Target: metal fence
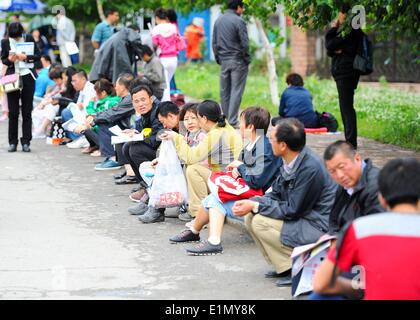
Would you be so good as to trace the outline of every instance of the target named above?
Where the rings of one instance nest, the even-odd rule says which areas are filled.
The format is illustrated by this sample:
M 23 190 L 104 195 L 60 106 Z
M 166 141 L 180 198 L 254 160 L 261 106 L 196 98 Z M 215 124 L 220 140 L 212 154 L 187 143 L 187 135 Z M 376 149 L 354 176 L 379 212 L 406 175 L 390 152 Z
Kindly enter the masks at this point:
M 413 50 L 413 44 L 420 41 L 419 39 L 411 39 L 406 37 L 402 37 L 391 33 L 389 38 L 384 40 L 379 38 L 375 33 L 369 33 L 368 35 L 373 44 L 374 64 L 374 72 L 368 76 L 363 76 L 363 81 L 377 81 L 383 76 L 389 82 L 405 82 L 420 83 L 420 52 Z M 325 32 L 313 32 L 313 34 L 316 38 L 316 73 L 322 77 L 331 77 L 330 69 L 331 60 L 327 55 L 325 47 Z

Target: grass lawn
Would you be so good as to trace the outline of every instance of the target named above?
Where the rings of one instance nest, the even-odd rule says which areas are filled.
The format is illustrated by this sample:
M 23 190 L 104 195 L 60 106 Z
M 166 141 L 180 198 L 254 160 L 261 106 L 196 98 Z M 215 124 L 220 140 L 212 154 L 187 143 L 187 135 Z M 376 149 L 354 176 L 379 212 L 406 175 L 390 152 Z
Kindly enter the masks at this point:
M 355 97 L 355 107 L 357 111 L 358 123 L 358 134 L 364 137 L 371 138 L 384 143 L 393 144 L 412 149 L 420 150 L 420 94 L 400 91 L 387 88 L 385 83 L 381 88 L 372 88 L 364 87 L 359 84 Z M 204 64 L 200 65 L 181 66 L 177 69 L 176 76 L 177 85 L 186 95 L 201 99 L 212 99 L 220 102 L 219 93 L 219 79 L 220 67 L 216 64 Z M 321 80 L 315 76 L 305 78 L 305 87 L 312 93 L 314 106 L 317 111 L 327 111 L 332 113 L 337 117 L 340 126 L 339 130 L 342 130 L 341 118 L 339 110 L 337 89 L 333 80 Z M 268 79 L 262 72 L 252 71 L 248 77 L 245 91 L 242 101 L 242 108 L 254 105 L 264 106 L 274 115 L 278 115 L 278 107 L 271 104 Z M 279 88 L 280 93 L 286 88 L 285 75 L 280 75 Z

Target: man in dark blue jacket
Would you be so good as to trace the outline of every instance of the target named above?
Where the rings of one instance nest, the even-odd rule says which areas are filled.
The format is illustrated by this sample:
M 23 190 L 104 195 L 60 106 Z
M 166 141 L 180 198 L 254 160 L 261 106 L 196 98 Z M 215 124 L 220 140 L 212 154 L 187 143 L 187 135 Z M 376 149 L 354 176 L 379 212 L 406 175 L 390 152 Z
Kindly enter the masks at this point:
M 234 161 L 226 167 L 231 171 L 234 178 L 242 177 L 247 185 L 252 189 L 261 189 L 265 191 L 269 188 L 279 173 L 279 169 L 282 163 L 281 158 L 275 157 L 270 143 L 266 135 L 270 121 L 270 114 L 266 109 L 259 107 L 250 107 L 243 111 L 240 118 L 240 128 L 241 134 L 244 139 L 249 139 L 250 143 L 242 150 L 238 160 Z M 205 255 L 222 253 L 221 236 L 225 219 L 226 216 L 237 218 L 231 211 L 235 201 L 228 201 L 223 204 L 215 194 L 211 194 L 202 201 L 202 205 L 194 221 L 189 228 L 183 231 L 169 240 L 174 243 L 197 241 L 201 240 L 200 239 L 199 233 L 206 224 L 210 224 L 210 235 L 209 239 L 192 248 L 186 250 L 189 255 Z
M 267 273 L 266 277 L 282 278 L 276 284 L 280 286 L 291 284 L 290 271 L 292 264 L 290 256 L 294 247 L 316 242 L 328 229 L 328 219 L 334 200 L 336 185 L 332 180 L 320 159 L 312 153 L 310 149 L 305 147 L 306 139 L 303 125 L 296 118 L 281 119 L 271 133 L 271 138 L 274 155 L 283 158 L 283 163 L 279 175 L 272 187 L 272 192 L 268 193 L 261 197 L 255 197 L 248 200 L 237 201 L 232 209 L 234 214 L 238 216 L 245 216 L 245 224 L 263 255 L 269 263 L 274 265 L 275 271 Z
M 280 118 L 295 118 L 302 122 L 305 128 L 316 128 L 320 127 L 319 118 L 313 107 L 312 97 L 309 91 L 302 86 L 304 86 L 304 82 L 302 78 L 299 74 L 294 73 L 287 75 L 286 82 L 289 86 L 282 94 L 280 103 L 279 112 L 280 117 L 273 118 L 273 126 Z

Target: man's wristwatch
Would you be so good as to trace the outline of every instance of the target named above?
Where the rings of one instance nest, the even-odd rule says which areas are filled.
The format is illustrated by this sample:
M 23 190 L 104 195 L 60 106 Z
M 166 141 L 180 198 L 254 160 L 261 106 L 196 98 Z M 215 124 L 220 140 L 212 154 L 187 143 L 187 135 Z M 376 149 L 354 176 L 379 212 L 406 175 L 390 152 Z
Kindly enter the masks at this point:
M 259 211 L 259 202 L 255 202 L 254 206 L 252 210 L 253 215 L 254 214 L 257 214 Z

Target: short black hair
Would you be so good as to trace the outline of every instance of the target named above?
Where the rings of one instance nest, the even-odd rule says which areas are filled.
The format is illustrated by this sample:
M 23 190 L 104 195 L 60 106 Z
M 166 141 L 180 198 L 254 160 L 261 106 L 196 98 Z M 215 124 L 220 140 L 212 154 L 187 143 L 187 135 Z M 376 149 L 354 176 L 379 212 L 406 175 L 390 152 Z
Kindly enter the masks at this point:
M 130 90 L 133 88 L 140 86 L 145 86 L 150 87 L 148 88 L 152 91 L 153 95 L 154 93 L 151 81 L 147 79 L 141 77 L 137 77 L 133 79 L 130 86 Z
M 403 203 L 417 205 L 420 198 L 420 162 L 414 158 L 400 158 L 398 159 L 393 159 L 386 164 L 379 173 L 378 182 L 379 191 L 389 206 L 392 208 L 399 204 L 405 204 Z
M 132 24 L 128 26 L 128 28 L 138 32 L 140 31 L 140 27 L 136 24 Z
M 15 16 L 18 20 L 20 17 L 20 15 L 16 13 L 15 13 L 11 16 Z
M 109 17 L 108 16 L 113 14 L 117 12 L 120 12 L 115 8 L 107 8 L 105 11 L 105 17 Z
M 141 47 L 140 48 L 143 53 L 144 54 L 148 54 L 146 55 L 151 56 L 155 53 L 154 52 L 150 47 L 151 46 L 145 45 L 141 45 Z
M 304 130 L 304 126 L 298 119 L 294 118 L 283 118 L 277 122 L 275 129 L 275 135 L 278 143 L 283 142 L 287 145 L 289 149 L 295 152 L 299 152 L 302 151 L 306 144 L 306 135 Z
M 74 74 L 80 77 L 82 77 L 86 79 L 87 81 L 88 79 L 88 77 L 86 71 L 82 69 L 80 69 Z
M 60 79 L 62 79 L 62 75 L 64 71 L 64 69 L 60 66 L 56 67 L 50 67 L 48 75 L 49 78 L 53 80 Z
M 180 121 L 184 121 L 185 116 L 186 112 L 191 112 L 195 114 L 197 117 L 198 113 L 198 103 L 186 103 L 182 108 L 180 112 Z
M 153 93 L 150 87 L 146 85 L 140 85 L 135 87 L 134 87 L 130 89 L 130 93 L 132 96 L 137 93 L 141 91 L 145 91 L 148 95 L 150 97 L 154 96 L 153 95 Z
M 174 103 L 169 101 L 166 101 L 159 104 L 158 113 L 160 115 L 165 118 L 168 117 L 169 114 L 178 115 L 180 114 L 180 111 L 178 106 Z
M 163 20 L 166 19 L 168 19 L 168 15 L 167 10 L 166 10 L 162 8 L 158 8 L 155 12 L 155 17 L 157 17 Z
M 238 6 L 242 8 L 244 7 L 244 4 L 242 0 L 229 0 L 227 5 L 228 9 L 237 10 Z
M 169 22 L 173 23 L 177 23 L 178 17 L 176 11 L 173 9 L 167 9 L 167 15 Z
M 13 22 L 9 24 L 8 29 L 8 36 L 11 38 L 19 38 L 23 36 L 24 30 L 24 29 L 21 23 L 19 22 Z
M 264 130 L 264 136 L 267 132 L 270 124 L 270 113 L 264 108 L 256 106 L 253 106 L 248 108 L 241 112 L 240 117 L 244 119 L 245 123 L 246 126 L 253 125 L 256 131 L 257 130 Z
M 298 74 L 296 73 L 292 73 L 288 75 L 287 75 L 286 79 L 286 83 L 289 85 L 296 86 L 304 86 L 304 82 L 302 77 Z
M 340 12 L 343 13 L 348 13 L 349 10 L 350 12 L 351 6 L 347 3 L 345 3 L 341 5 L 340 8 Z
M 334 158 L 337 153 L 342 153 L 347 157 L 353 160 L 357 152 L 352 144 L 346 141 L 342 140 L 338 140 L 327 147 L 324 152 L 324 161 L 328 161 Z
M 132 74 L 128 73 L 121 73 L 117 79 L 118 84 L 123 85 L 128 91 L 130 88 L 131 84 L 134 79 L 134 77 Z
M 40 57 L 47 61 L 51 64 L 52 62 L 51 57 L 48 55 L 43 55 Z

